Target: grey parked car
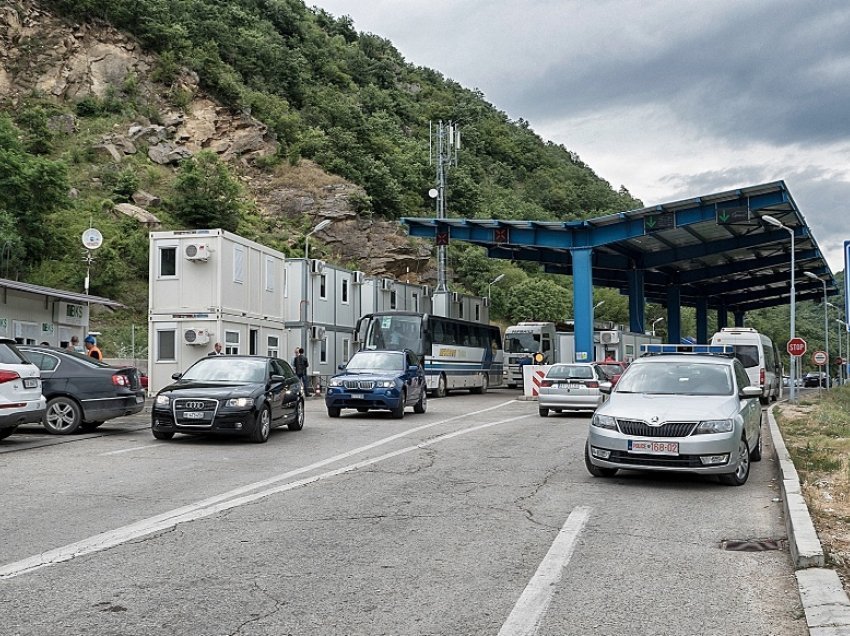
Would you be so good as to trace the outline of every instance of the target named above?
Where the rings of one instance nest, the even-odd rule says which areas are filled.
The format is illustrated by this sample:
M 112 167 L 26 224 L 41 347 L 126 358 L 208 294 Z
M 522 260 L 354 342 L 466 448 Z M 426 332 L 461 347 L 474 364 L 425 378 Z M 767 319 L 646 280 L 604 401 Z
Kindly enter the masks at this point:
M 615 388 L 603 384 L 603 390 L 611 391 L 610 398 L 593 415 L 585 450 L 585 460 L 588 471 L 596 477 L 612 477 L 619 469 L 688 472 L 717 475 L 723 484 L 742 486 L 749 476 L 751 461 L 761 460 L 761 428 L 760 387 L 751 386 L 746 370 L 737 359 L 720 355 L 672 353 L 645 356 L 634 361 Z
M 554 364 L 547 372 L 540 385 L 538 398 L 539 414 L 542 418 L 548 416 L 550 410 L 560 414 L 563 410 L 594 410 L 603 402 L 603 395 L 600 391 L 600 383 L 611 380 L 598 365 L 586 363 Z

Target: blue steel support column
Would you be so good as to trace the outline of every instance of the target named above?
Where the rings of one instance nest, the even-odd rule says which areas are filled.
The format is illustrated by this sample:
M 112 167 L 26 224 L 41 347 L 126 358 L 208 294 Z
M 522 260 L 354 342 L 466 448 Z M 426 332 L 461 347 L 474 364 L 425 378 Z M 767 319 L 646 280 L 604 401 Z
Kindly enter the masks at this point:
M 707 344 L 709 339 L 708 330 L 708 301 L 705 297 L 697 299 L 696 312 L 696 332 L 697 342 L 701 344 Z
M 719 331 L 724 328 L 728 326 L 728 318 L 727 311 L 725 305 L 718 308 L 717 313 L 717 330 Z
M 588 362 L 594 360 L 593 336 L 593 325 L 592 266 L 591 262 L 592 252 L 590 248 L 571 249 L 574 296 L 575 346 L 575 356 L 577 362 Z
M 733 311 L 734 321 L 734 327 L 744 327 L 745 313 L 744 311 Z
M 679 344 L 681 341 L 681 306 L 680 304 L 681 294 L 679 285 L 672 284 L 668 287 L 667 294 L 667 320 L 668 342 L 674 344 Z
M 644 280 L 644 274 L 643 270 L 630 270 L 628 275 L 629 312 L 630 328 L 631 332 L 643 334 L 646 330 L 645 323 L 645 303 Z

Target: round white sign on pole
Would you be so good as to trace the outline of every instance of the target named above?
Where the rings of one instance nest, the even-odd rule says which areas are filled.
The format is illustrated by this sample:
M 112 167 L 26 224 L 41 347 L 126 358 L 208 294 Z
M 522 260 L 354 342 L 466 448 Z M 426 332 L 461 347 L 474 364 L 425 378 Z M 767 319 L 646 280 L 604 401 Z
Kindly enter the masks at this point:
M 82 244 L 88 249 L 97 249 L 103 244 L 103 237 L 100 231 L 94 228 L 89 228 L 82 233 Z
M 826 352 L 822 351 L 816 351 L 813 355 L 813 361 L 816 365 L 821 366 L 826 365 L 828 358 Z

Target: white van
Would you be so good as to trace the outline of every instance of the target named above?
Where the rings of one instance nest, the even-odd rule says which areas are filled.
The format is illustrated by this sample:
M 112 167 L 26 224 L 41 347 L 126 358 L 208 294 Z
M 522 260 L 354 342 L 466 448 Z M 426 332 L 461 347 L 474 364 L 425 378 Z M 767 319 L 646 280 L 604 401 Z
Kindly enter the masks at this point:
M 751 384 L 762 388 L 761 403 L 766 404 L 782 397 L 782 373 L 781 360 L 778 350 L 770 338 L 752 328 L 740 327 L 724 328 L 712 336 L 710 345 L 730 345 L 734 347 L 735 357 L 739 359 L 747 371 Z

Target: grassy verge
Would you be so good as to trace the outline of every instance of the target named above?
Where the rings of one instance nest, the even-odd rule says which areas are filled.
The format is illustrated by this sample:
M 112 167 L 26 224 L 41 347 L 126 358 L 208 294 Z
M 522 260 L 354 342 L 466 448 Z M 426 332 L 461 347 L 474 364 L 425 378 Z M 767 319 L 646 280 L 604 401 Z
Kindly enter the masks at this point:
M 846 589 L 850 588 L 850 385 L 806 397 L 797 405 L 783 404 L 776 412 L 777 421 L 790 454 L 800 476 L 803 491 L 814 523 L 828 560 L 828 565 L 839 572 Z

